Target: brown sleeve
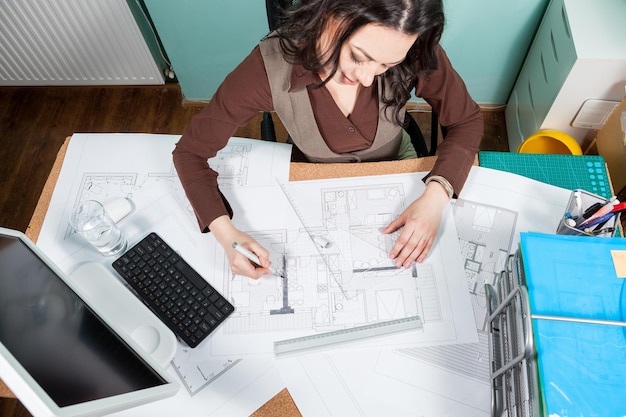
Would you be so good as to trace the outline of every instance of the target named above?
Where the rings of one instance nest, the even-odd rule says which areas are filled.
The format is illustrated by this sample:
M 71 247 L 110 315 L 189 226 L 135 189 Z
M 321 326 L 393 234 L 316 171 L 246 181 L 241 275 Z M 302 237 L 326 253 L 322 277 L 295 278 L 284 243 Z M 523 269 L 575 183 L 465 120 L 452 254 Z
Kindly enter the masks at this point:
M 447 135 L 437 150 L 437 160 L 432 170 L 427 177 L 433 175 L 440 175 L 447 179 L 453 187 L 456 196 L 461 192 L 480 146 L 484 129 L 483 117 L 479 107 L 470 96 L 462 79 L 452 66 L 444 50 L 438 46 L 437 54 L 439 62 L 439 66 L 437 70 L 425 77 L 420 78 L 416 87 L 416 95 L 423 98 L 432 106 L 433 110 L 438 116 L 440 125 L 447 128 Z
M 208 226 L 214 219 L 225 214 L 232 216 L 232 210 L 220 191 L 217 182 L 218 173 L 210 168 L 207 161 L 225 146 L 238 127 L 247 123 L 261 111 L 271 111 L 273 107 L 269 84 L 258 45 L 240 65 L 227 76 L 205 108 L 193 117 L 173 151 L 173 161 L 186 195 L 194 210 L 201 230 L 205 233 L 209 231 Z

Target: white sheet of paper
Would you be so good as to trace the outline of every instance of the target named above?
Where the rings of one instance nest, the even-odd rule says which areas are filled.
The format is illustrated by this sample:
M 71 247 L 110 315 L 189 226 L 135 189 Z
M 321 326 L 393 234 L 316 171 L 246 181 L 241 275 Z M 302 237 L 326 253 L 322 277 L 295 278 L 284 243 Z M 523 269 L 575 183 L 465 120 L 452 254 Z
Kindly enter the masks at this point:
M 243 230 L 242 223 L 257 225 L 248 232 L 271 251 L 275 267 L 281 269 L 277 259 L 287 259 L 286 278 L 270 276 L 255 280 L 237 276 L 229 282 L 227 292 L 234 301 L 236 312 L 219 330 L 210 347 L 212 355 L 251 355 L 272 353 L 274 341 L 419 315 L 424 323 L 423 332 L 378 340 L 377 344 L 432 344 L 477 341 L 452 214 L 447 211 L 433 251 L 424 263 L 408 269 L 395 268 L 387 256 L 396 237 L 382 235 L 379 230 L 423 192 L 422 173 L 294 182 L 288 184 L 289 192 L 297 207 L 292 211 L 286 197 L 279 190 L 262 187 L 266 197 L 262 208 L 245 211 L 245 220 L 235 216 L 232 221 Z M 260 196 L 248 191 L 232 190 L 231 204 L 252 207 Z M 320 254 L 308 233 L 323 237 L 333 244 Z M 252 219 L 262 209 L 266 215 L 282 213 L 269 219 Z M 339 286 L 329 269 L 329 264 L 342 281 Z M 289 288 L 287 300 L 282 293 L 284 279 Z M 294 211 L 305 217 L 306 228 Z

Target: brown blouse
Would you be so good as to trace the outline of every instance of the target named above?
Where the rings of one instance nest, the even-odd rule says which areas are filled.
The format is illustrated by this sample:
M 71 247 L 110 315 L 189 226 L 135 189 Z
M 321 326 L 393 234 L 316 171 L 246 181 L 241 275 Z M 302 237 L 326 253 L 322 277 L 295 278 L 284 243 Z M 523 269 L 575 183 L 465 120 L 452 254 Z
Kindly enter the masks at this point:
M 192 119 L 173 152 L 174 162 L 179 177 L 197 217 L 201 230 L 206 232 L 210 223 L 219 216 L 232 213 L 228 204 L 218 189 L 216 172 L 208 166 L 207 161 L 223 148 L 239 126 L 246 124 L 260 112 L 273 110 L 272 96 L 261 53 L 258 45 L 234 71 L 228 75 L 206 107 Z M 452 67 L 443 49 L 438 47 L 439 68 L 427 77 L 420 78 L 415 88 L 415 95 L 424 98 L 438 115 L 440 124 L 448 128 L 446 138 L 438 147 L 436 164 L 429 175 L 441 175 L 449 181 L 457 194 L 461 191 L 478 150 L 483 132 L 483 119 L 478 105 L 471 99 L 462 80 Z M 376 82 L 367 88 L 361 88 L 354 110 L 348 117 L 344 116 L 333 100 L 327 89 L 314 87 L 321 81 L 317 75 L 298 66 L 294 66 L 291 74 L 290 91 L 299 88 L 307 88 L 319 130 L 330 149 L 339 154 L 365 149 L 371 145 L 376 133 L 379 103 Z

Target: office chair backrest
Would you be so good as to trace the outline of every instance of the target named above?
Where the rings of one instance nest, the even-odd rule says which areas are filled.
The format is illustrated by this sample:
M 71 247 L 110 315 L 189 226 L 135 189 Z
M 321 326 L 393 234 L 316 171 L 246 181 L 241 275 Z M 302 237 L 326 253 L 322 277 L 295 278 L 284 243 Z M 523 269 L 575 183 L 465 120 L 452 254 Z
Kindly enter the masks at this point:
M 279 27 L 281 14 L 281 9 L 291 4 L 291 0 L 266 0 L 266 8 L 268 23 L 269 30 L 272 31 Z
M 266 11 L 269 30 L 271 32 L 279 27 L 282 9 L 288 7 L 292 2 L 292 0 L 266 0 Z M 271 113 L 267 112 L 263 112 L 261 124 L 261 139 L 269 141 L 277 141 L 274 124 Z

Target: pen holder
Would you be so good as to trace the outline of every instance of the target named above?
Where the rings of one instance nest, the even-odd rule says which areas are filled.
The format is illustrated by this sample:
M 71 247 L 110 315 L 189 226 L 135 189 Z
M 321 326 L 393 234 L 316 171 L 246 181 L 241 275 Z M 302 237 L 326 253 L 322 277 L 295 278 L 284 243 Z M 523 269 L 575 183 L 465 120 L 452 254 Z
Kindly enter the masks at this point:
M 605 237 L 613 237 L 619 220 L 619 213 L 616 213 L 605 221 L 599 218 L 599 224 L 592 220 L 585 225 L 583 223 L 600 208 L 608 204 L 610 200 L 583 190 L 574 190 L 570 196 L 566 210 L 563 217 L 559 223 L 556 233 L 560 234 Z

